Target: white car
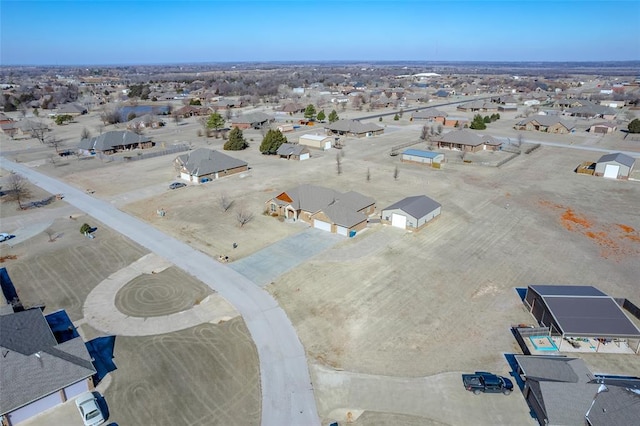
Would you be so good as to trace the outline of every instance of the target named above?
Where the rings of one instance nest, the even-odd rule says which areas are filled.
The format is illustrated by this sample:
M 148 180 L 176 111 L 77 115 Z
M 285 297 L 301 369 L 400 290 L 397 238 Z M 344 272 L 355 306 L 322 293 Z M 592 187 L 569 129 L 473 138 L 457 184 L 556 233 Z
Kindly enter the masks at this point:
M 89 392 L 85 392 L 77 397 L 75 401 L 77 407 L 82 417 L 85 426 L 97 426 L 103 424 L 105 421 L 103 414 L 93 393 Z
M 0 233 L 0 242 L 3 242 L 10 239 L 12 236 L 10 234 L 6 233 Z

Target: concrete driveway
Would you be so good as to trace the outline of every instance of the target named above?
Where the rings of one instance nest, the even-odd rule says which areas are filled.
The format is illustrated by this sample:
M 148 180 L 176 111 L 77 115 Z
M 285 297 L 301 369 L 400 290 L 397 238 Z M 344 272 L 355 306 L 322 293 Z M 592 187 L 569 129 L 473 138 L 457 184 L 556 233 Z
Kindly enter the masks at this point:
M 337 243 L 346 239 L 346 237 L 309 227 L 301 232 L 281 240 L 251 255 L 230 264 L 230 268 L 243 275 L 255 283 L 263 287 L 269 284 L 279 276 L 310 258 L 322 252 Z
M 109 203 L 92 197 L 74 187 L 4 158 L 0 158 L 0 165 L 3 169 L 20 173 L 32 183 L 53 194 L 64 193 L 65 201 L 117 231 L 151 251 L 163 257 L 209 286 L 233 305 L 241 313 L 249 330 L 259 356 L 262 394 L 262 425 L 298 425 L 311 426 L 320 424 L 305 352 L 292 324 L 284 311 L 268 293 L 246 277 L 184 243 L 161 232 L 152 226 L 115 208 Z

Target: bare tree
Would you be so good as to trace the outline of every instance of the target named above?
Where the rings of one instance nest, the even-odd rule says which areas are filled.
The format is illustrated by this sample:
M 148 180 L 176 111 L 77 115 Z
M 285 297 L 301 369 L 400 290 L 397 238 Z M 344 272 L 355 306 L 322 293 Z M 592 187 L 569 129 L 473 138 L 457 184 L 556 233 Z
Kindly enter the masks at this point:
M 23 176 L 13 171 L 9 177 L 9 190 L 11 199 L 16 200 L 18 204 L 20 209 L 22 209 L 22 200 L 31 196 L 31 191 L 28 184 L 28 180 Z
M 242 207 L 236 211 L 236 219 L 240 226 L 241 227 L 250 222 L 254 219 L 254 213 L 251 212 L 246 210 L 246 209 Z
M 425 125 L 424 125 L 421 130 L 420 139 L 424 141 L 425 140 L 428 138 L 429 132 L 429 128 Z
M 234 202 L 233 200 L 229 199 L 229 197 L 224 193 L 223 193 L 219 195 L 218 201 L 219 205 L 223 212 L 227 212 L 232 206 Z
M 399 169 L 397 165 L 396 164 L 393 175 L 395 181 L 396 180 L 399 178 Z
M 51 154 L 49 157 L 49 162 L 55 167 L 57 167 L 57 160 L 59 156 L 55 154 Z
M 366 181 L 369 182 L 370 182 L 371 178 L 370 168 L 367 168 Z
M 339 153 L 337 153 L 336 156 L 336 163 L 337 173 L 339 176 L 342 172 L 341 157 Z
M 48 238 L 48 242 L 52 242 L 56 241 L 57 237 L 58 237 L 53 229 L 49 228 L 48 227 L 45 231 L 49 239 Z
M 87 128 L 85 126 L 82 131 L 80 136 L 81 140 L 86 139 L 87 139 L 91 138 L 91 134 Z
M 96 130 L 100 135 L 104 132 L 105 126 L 104 124 L 99 124 L 96 126 Z
M 437 134 L 439 135 L 441 134 L 443 129 L 443 125 L 441 124 L 440 123 L 437 127 Z
M 37 122 L 31 122 L 29 130 L 31 136 L 35 138 L 43 144 L 46 144 L 47 137 L 47 133 L 49 130 L 48 126 L 43 123 L 39 121 Z
M 50 137 L 46 139 L 46 144 L 51 147 L 55 149 L 56 154 L 59 154 L 59 149 L 63 144 L 62 140 L 54 136 Z

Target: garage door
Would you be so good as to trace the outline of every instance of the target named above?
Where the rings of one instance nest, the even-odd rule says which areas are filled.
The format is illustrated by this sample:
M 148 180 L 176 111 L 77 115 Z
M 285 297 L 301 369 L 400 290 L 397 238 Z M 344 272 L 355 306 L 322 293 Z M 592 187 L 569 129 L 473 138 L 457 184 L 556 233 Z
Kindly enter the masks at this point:
M 612 178 L 617 179 L 620 165 L 606 165 L 604 173 L 604 177 L 607 178 Z
M 309 153 L 305 153 L 300 155 L 300 161 L 309 159 Z
M 323 221 L 317 220 L 319 219 L 314 219 L 314 226 L 315 228 L 330 232 L 331 232 L 331 224 Z
M 393 213 L 392 215 L 391 222 L 392 226 L 397 227 L 402 229 L 406 229 L 406 220 L 407 220 L 405 216 Z
M 336 228 L 337 234 L 345 236 L 348 236 L 348 228 L 340 226 L 337 226 Z

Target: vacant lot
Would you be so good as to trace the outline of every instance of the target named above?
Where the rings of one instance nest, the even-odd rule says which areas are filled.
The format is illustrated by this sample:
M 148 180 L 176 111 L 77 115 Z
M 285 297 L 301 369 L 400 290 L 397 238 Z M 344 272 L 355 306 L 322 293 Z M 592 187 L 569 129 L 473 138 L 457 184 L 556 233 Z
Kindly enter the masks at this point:
M 640 187 L 637 182 L 619 182 L 574 174 L 573 170 L 581 161 L 594 161 L 602 154 L 581 150 L 543 147 L 496 168 L 477 165 L 493 155 L 485 152 L 469 164 L 446 164 L 442 171 L 406 164 L 388 155 L 392 146 L 418 140 L 422 123 L 409 123 L 407 115 L 397 123 L 386 117 L 384 136 L 365 139 L 346 138 L 344 149 L 313 153 L 307 162 L 280 160 L 257 152 L 261 137 L 257 131 L 244 132 L 253 142 L 248 150 L 229 154 L 249 162 L 250 172 L 201 185 L 170 191 L 166 187 L 175 177 L 171 156 L 123 164 L 77 159 L 62 167 L 44 163 L 42 169 L 106 199 L 212 256 L 228 255 L 233 262 L 301 229 L 262 214 L 265 201 L 282 191 L 305 182 L 345 191 L 354 190 L 375 198 L 379 210 L 406 196 L 425 194 L 443 204 L 442 217 L 414 234 L 377 224 L 281 276 L 269 288 L 293 322 L 312 362 L 360 373 L 416 377 L 451 371 L 492 370 L 505 373 L 509 370 L 503 353 L 519 352 L 508 326 L 533 322 L 514 289 L 532 284 L 570 284 L 593 285 L 616 297 L 626 297 L 640 305 L 637 288 L 640 248 Z M 108 240 L 125 248 L 105 247 L 112 254 L 99 273 L 75 262 L 79 255 L 91 260 L 99 256 L 73 247 L 34 261 L 15 261 L 10 272 L 16 284 L 58 270 L 58 262 L 68 269 L 61 277 L 79 276 L 79 296 L 71 302 L 51 289 L 47 296 L 76 314 L 84 296 L 102 278 L 143 254 L 124 238 L 113 235 Z M 135 385 L 115 375 L 116 390 L 127 389 L 134 393 L 149 380 L 160 388 L 172 384 L 147 377 L 173 364 L 177 383 L 184 365 L 165 357 L 183 341 L 204 345 L 197 337 L 215 326 L 204 326 L 162 338 L 121 339 L 129 352 L 164 350 L 141 375 Z M 584 356 L 594 371 L 635 375 L 640 368 L 640 356 Z M 554 136 L 525 133 L 525 138 L 565 143 L 628 149 L 617 137 L 596 139 L 581 135 Z M 220 149 L 222 140 L 196 138 L 197 127 L 192 123 L 180 130 L 180 137 L 195 145 Z M 516 119 L 514 114 L 490 125 L 484 133 L 517 136 L 511 128 Z M 389 414 L 365 414 L 357 424 L 388 424 Z M 252 211 L 255 219 L 241 228 L 234 217 L 239 210 Z M 391 416 L 396 424 L 425 424 L 409 416 Z M 88 241 L 75 231 L 80 247 L 105 245 L 100 239 Z M 195 418 L 185 417 L 177 423 L 201 422 L 208 413 L 200 407 Z M 218 204 L 222 194 L 235 202 L 227 213 Z M 126 398 L 115 391 L 110 397 L 126 411 Z M 162 218 L 155 213 L 160 207 L 168 213 Z M 251 372 L 236 371 L 251 380 Z M 445 151 L 445 156 L 459 156 L 457 152 Z M 237 344 L 245 345 L 246 331 Z M 342 173 L 336 173 L 339 158 Z M 176 383 L 176 392 L 186 384 Z M 323 389 L 316 389 L 319 400 Z M 238 406 L 240 414 L 248 409 Z

